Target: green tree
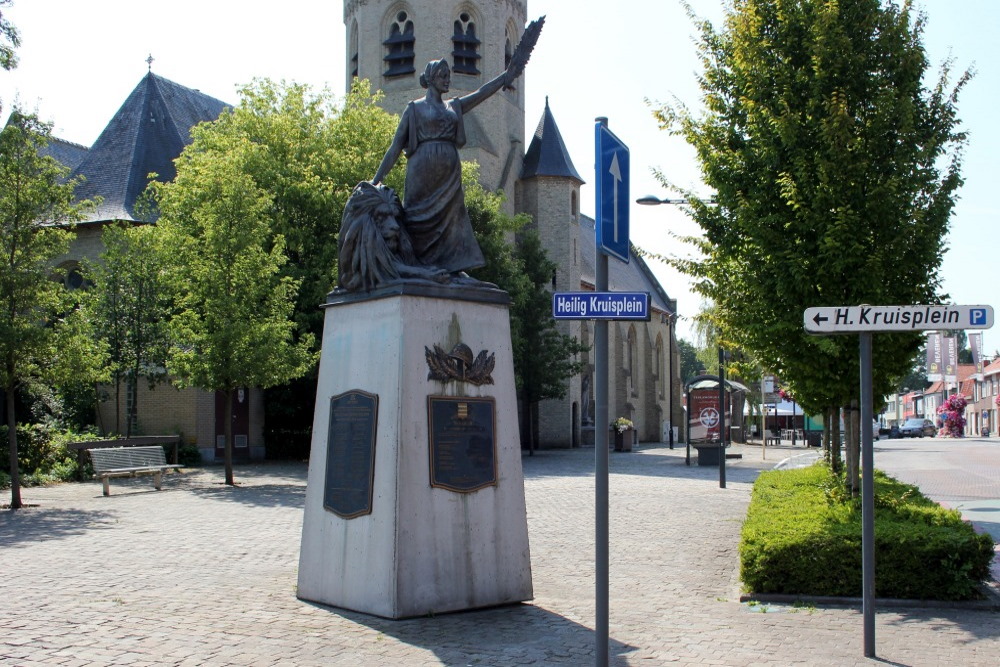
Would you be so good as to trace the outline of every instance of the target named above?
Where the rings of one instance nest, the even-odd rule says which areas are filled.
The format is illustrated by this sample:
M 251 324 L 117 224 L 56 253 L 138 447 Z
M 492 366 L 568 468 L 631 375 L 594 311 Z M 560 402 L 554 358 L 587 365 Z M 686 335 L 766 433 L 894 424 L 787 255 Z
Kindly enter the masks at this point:
M 35 117 L 15 109 L 0 136 L 0 300 L 0 380 L 5 395 L 7 432 L 11 480 L 11 508 L 21 508 L 15 393 L 26 383 L 65 380 L 76 364 L 79 376 L 94 368 L 87 359 L 87 353 L 94 350 L 86 339 L 87 324 L 82 315 L 74 312 L 72 297 L 61 281 L 53 280 L 53 260 L 68 250 L 71 233 L 59 225 L 78 219 L 89 202 L 73 204 L 74 181 L 66 181 L 67 171 L 52 158 L 39 154 L 49 141 L 50 127 Z
M 307 85 L 259 79 L 240 89 L 240 104 L 211 123 L 196 128 L 187 151 L 212 154 L 234 160 L 255 186 L 270 195 L 266 212 L 271 236 L 283 235 L 288 262 L 281 267 L 281 275 L 300 281 L 294 316 L 300 333 L 322 334 L 323 313 L 318 307 L 337 283 L 338 230 L 346 202 L 357 182 L 372 179 L 399 120 L 376 106 L 381 96 L 371 93 L 367 80 L 355 81 L 349 94 L 342 101 L 326 90 L 316 92 Z M 403 171 L 398 169 L 386 184 L 402 192 Z
M 486 266 L 473 272 L 477 279 L 493 283 L 508 292 L 511 298 L 510 317 L 515 379 L 518 395 L 524 409 L 524 439 L 532 453 L 537 444 L 537 420 L 538 404 L 541 400 L 564 397 L 567 389 L 567 380 L 582 371 L 583 364 L 575 358 L 587 349 L 576 338 L 559 333 L 551 316 L 551 293 L 548 289 L 556 266 L 546 255 L 536 231 L 524 227 L 531 221 L 527 215 L 508 216 L 503 210 L 502 194 L 486 192 L 478 182 L 478 164 L 463 163 L 463 184 L 471 222 L 486 261 Z M 516 242 L 510 242 L 516 233 Z
M 660 108 L 658 118 L 695 147 L 706 183 L 715 191 L 716 206 L 689 194 L 691 213 L 704 235 L 690 240 L 702 253 L 700 260 L 675 262 L 696 281 L 696 289 L 717 305 L 712 317 L 724 346 L 745 350 L 778 375 L 811 413 L 826 415 L 856 399 L 859 373 L 856 337 L 815 337 L 804 334 L 801 314 L 809 306 L 938 302 L 944 238 L 960 178 L 960 150 L 967 137 L 958 129 L 957 96 L 970 77 L 965 72 L 952 87 L 947 63 L 929 90 L 923 83 L 928 64 L 921 41 L 924 19 L 907 0 L 899 4 L 875 0 L 741 0 L 727 5 L 724 28 L 718 31 L 707 21 L 699 22 L 704 112 L 698 116 L 679 106 Z M 874 393 L 883 396 L 906 370 L 921 340 L 917 334 L 884 334 L 874 340 Z
M 99 260 L 88 264 L 88 274 L 95 285 L 90 302 L 93 322 L 101 339 L 107 342 L 111 354 L 109 368 L 115 391 L 115 419 L 114 432 L 130 437 L 138 416 L 137 390 L 140 379 L 145 377 L 151 386 L 166 378 L 164 368 L 169 337 L 166 326 L 167 310 L 167 294 L 162 253 L 156 252 L 157 228 L 149 225 L 111 225 L 102 234 L 103 251 Z M 132 394 L 124 430 L 120 418 L 120 394 L 123 381 Z
M 691 379 L 697 376 L 708 372 L 705 365 L 698 355 L 699 350 L 691 343 L 683 339 L 677 339 L 678 352 L 680 359 L 680 372 L 682 385 L 686 385 Z
M 517 296 L 512 305 L 512 311 L 519 321 L 520 335 L 514 347 L 514 363 L 518 373 L 518 389 L 525 412 L 528 434 L 529 451 L 533 452 L 538 443 L 538 404 L 544 399 L 560 399 L 565 397 L 568 379 L 580 373 L 585 366 L 579 355 L 589 349 L 573 336 L 560 333 L 552 316 L 552 294 L 549 289 L 557 265 L 548 259 L 536 230 L 530 229 L 518 235 L 515 254 L 529 282 L 528 289 Z
M 3 17 L 2 11 L 0 11 L 0 68 L 7 70 L 11 70 L 17 66 L 17 58 L 15 53 L 15 49 L 20 46 L 20 38 L 19 33 L 15 26 Z M 0 0 L 0 8 L 11 5 L 11 0 Z
M 236 139 L 231 152 L 186 150 L 177 161 L 177 176 L 171 183 L 154 185 L 161 213 L 158 227 L 163 236 L 162 250 L 172 284 L 175 311 L 170 320 L 172 345 L 169 351 L 167 368 L 176 384 L 225 394 L 225 414 L 231 414 L 234 394 L 240 387 L 270 387 L 306 373 L 314 361 L 312 335 L 306 333 L 296 342 L 293 312 L 299 281 L 280 273 L 287 262 L 283 236 L 272 232 L 269 216 L 274 200 L 254 180 L 242 161 L 256 150 L 243 139 Z M 233 486 L 232 451 L 232 420 L 225 420 L 225 483 Z
M 215 154 L 221 159 L 233 158 L 257 188 L 271 195 L 265 215 L 270 222 L 268 235 L 283 235 L 287 262 L 281 266 L 281 275 L 300 282 L 294 310 L 297 337 L 310 333 L 317 341 L 322 335 L 323 315 L 320 305 L 337 283 L 338 232 L 345 203 L 357 182 L 373 178 L 399 120 L 378 107 L 379 94 L 372 94 L 367 81 L 357 80 L 346 98 L 338 99 L 327 90 L 315 91 L 307 85 L 259 79 L 240 89 L 240 104 L 212 123 L 196 128 L 188 151 Z M 268 453 L 296 452 L 286 444 L 295 441 L 307 452 L 316 390 L 315 366 L 305 376 L 266 390 L 265 403 Z M 403 169 L 396 169 L 386 183 L 402 192 Z

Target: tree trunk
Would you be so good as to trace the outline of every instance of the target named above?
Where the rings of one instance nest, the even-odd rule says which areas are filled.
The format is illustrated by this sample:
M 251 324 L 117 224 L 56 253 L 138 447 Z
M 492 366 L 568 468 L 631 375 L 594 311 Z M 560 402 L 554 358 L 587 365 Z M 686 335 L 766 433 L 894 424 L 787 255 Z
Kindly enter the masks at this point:
M 22 504 L 20 489 L 17 437 L 16 430 L 15 397 L 15 388 L 12 383 L 5 388 L 8 432 L 8 438 L 11 484 L 11 509 L 20 509 Z
M 822 413 L 823 427 L 822 446 L 824 459 L 828 465 L 832 467 L 831 451 L 832 447 L 830 422 L 828 410 Z
M 225 485 L 234 486 L 233 465 L 233 421 L 232 414 L 234 389 L 228 388 L 225 393 L 225 419 L 224 436 L 225 440 L 224 453 L 225 479 Z
M 846 485 L 852 497 L 858 497 L 860 492 L 859 484 L 860 474 L 860 417 L 857 399 L 853 399 L 845 410 L 845 431 L 847 466 L 847 476 Z
M 120 398 L 121 380 L 120 376 L 116 374 L 115 387 L 115 434 L 116 436 L 121 434 L 120 415 Z
M 829 425 L 831 442 L 830 447 L 830 466 L 832 471 L 837 474 L 841 473 L 843 469 L 843 465 L 841 457 L 841 442 L 839 424 L 839 409 L 835 407 L 829 408 L 827 417 Z
M 526 415 L 527 437 L 529 456 L 533 456 L 535 447 L 535 421 L 534 416 L 536 403 L 530 400 L 526 402 Z
M 103 417 L 103 413 L 101 409 L 101 396 L 99 386 L 97 383 L 93 383 L 94 397 L 94 407 L 96 415 L 97 426 L 100 433 L 106 433 Z

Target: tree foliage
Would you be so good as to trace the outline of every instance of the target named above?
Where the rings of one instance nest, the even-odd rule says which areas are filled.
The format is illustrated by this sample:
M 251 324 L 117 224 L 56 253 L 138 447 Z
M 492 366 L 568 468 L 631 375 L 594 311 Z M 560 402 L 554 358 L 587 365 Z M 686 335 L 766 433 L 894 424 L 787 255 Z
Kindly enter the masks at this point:
M 687 384 L 690 380 L 699 375 L 707 373 L 707 367 L 698 355 L 699 350 L 696 346 L 684 339 L 677 339 L 678 352 L 680 359 L 680 373 L 682 386 Z
M 2 11 L 0 11 L 0 68 L 7 70 L 14 69 L 18 63 L 15 49 L 20 46 L 20 36 L 16 27 L 7 19 L 3 17 Z M 12 0 L 0 0 L 0 8 L 6 6 L 10 6 Z
M 120 389 L 124 380 L 128 391 L 136 392 L 141 377 L 145 377 L 151 386 L 165 378 L 165 360 L 169 339 L 166 324 L 168 302 L 163 254 L 156 251 L 157 231 L 153 226 L 111 225 L 102 234 L 103 250 L 98 261 L 88 263 L 88 275 L 94 284 L 93 296 L 89 303 L 97 335 L 108 344 L 110 355 L 109 369 L 115 390 L 115 424 L 112 430 L 130 437 L 138 415 L 138 403 L 134 394 L 123 430 L 120 416 Z
M 327 90 L 316 91 L 302 84 L 259 79 L 240 89 L 240 104 L 211 123 L 194 128 L 192 144 L 185 150 L 233 160 L 255 187 L 269 195 L 265 216 L 269 222 L 267 237 L 283 236 L 286 261 L 279 274 L 299 282 L 294 311 L 297 337 L 311 334 L 316 341 L 322 334 L 323 315 L 320 306 L 336 284 L 338 232 L 344 207 L 354 185 L 373 176 L 399 120 L 378 107 L 379 94 L 372 94 L 366 80 L 355 81 L 351 92 L 341 100 Z M 300 450 L 307 448 L 315 396 L 315 365 L 308 375 L 267 390 L 265 402 L 268 451 L 278 452 L 289 442 L 300 442 Z M 387 184 L 402 189 L 402 171 L 397 171 Z
M 397 126 L 397 119 L 376 106 L 380 96 L 371 94 L 367 80 L 355 81 L 349 94 L 340 101 L 327 90 L 316 92 L 307 85 L 259 79 L 240 89 L 241 104 L 211 123 L 194 128 L 193 141 L 187 152 L 205 153 L 236 162 L 254 187 L 270 195 L 264 214 L 269 221 L 269 237 L 282 235 L 288 262 L 281 267 L 281 274 L 301 282 L 294 311 L 299 332 L 321 335 L 323 318 L 320 307 L 337 282 L 337 243 L 342 211 L 356 183 L 372 178 Z M 387 184 L 402 192 L 401 170 Z
M 687 239 L 701 251 L 702 259 L 674 263 L 696 280 L 696 289 L 716 305 L 712 319 L 725 346 L 742 349 L 783 380 L 807 409 L 815 414 L 846 403 L 857 394 L 859 376 L 857 338 L 805 336 L 801 317 L 806 306 L 931 303 L 941 300 L 939 270 L 956 189 L 960 186 L 960 151 L 966 137 L 958 128 L 956 101 L 970 74 L 964 72 L 952 87 L 947 63 L 929 88 L 923 83 L 928 64 L 921 40 L 924 20 L 907 1 L 899 5 L 878 0 L 739 0 L 728 4 L 724 27 L 718 31 L 707 21 L 698 22 L 705 111 L 698 116 L 679 105 L 663 107 L 657 113 L 661 122 L 695 146 L 705 182 L 715 191 L 716 206 L 689 194 L 690 210 L 704 236 Z M 921 338 L 914 334 L 888 334 L 875 337 L 875 395 L 885 394 L 906 371 Z
M 486 266 L 474 272 L 477 279 L 492 282 L 508 292 L 511 298 L 510 317 L 515 376 L 518 395 L 525 409 L 527 430 L 526 441 L 533 447 L 537 436 L 534 425 L 538 404 L 541 400 L 564 397 L 567 389 L 567 379 L 581 372 L 583 364 L 577 356 L 588 349 L 575 338 L 559 332 L 551 315 L 552 296 L 548 288 L 557 265 L 547 257 L 536 230 L 524 228 L 531 218 L 523 214 L 511 217 L 504 213 L 502 195 L 486 192 L 476 180 L 478 172 L 475 163 L 464 163 L 463 176 L 467 206 L 476 236 L 486 259 Z M 516 242 L 510 242 L 516 232 Z
M 19 476 L 15 393 L 25 383 L 58 381 L 95 374 L 100 366 L 100 348 L 89 339 L 88 323 L 80 312 L 74 310 L 72 296 L 60 280 L 53 280 L 53 261 L 68 249 L 70 233 L 60 225 L 78 219 L 90 202 L 72 203 L 76 181 L 66 181 L 67 171 L 52 158 L 41 154 L 50 139 L 50 127 L 35 117 L 15 109 L 0 135 L 0 296 L 0 383 L 5 395 L 13 509 L 21 506 Z
M 255 182 L 243 160 L 268 147 L 250 145 L 246 138 L 235 138 L 232 153 L 186 149 L 177 162 L 177 176 L 171 183 L 154 185 L 161 216 L 158 227 L 163 236 L 162 249 L 173 289 L 174 311 L 170 320 L 171 344 L 166 368 L 179 386 L 193 386 L 226 394 L 226 414 L 231 414 L 233 397 L 240 387 L 267 387 L 280 384 L 307 372 L 314 360 L 312 335 L 307 333 L 296 341 L 293 313 L 299 281 L 280 272 L 288 262 L 283 235 L 274 233 L 269 213 L 273 210 L 273 197 Z M 225 420 L 225 483 L 232 485 L 232 420 Z

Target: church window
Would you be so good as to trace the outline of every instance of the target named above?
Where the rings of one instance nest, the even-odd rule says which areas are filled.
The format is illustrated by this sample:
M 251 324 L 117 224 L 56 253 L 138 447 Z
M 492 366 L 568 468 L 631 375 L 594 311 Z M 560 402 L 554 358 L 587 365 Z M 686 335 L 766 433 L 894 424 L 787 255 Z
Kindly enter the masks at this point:
M 414 62 L 415 57 L 414 48 L 414 25 L 406 11 L 399 11 L 389 29 L 389 37 L 382 43 L 386 48 L 386 54 L 384 60 L 387 68 L 383 74 L 387 77 L 392 77 L 415 73 Z
M 658 397 L 662 400 L 665 396 L 665 386 L 667 379 L 664 373 L 663 339 L 658 335 L 655 350 L 655 365 L 657 376 L 657 381 Z
M 479 51 L 480 40 L 476 36 L 476 28 L 471 16 L 466 12 L 462 12 L 454 22 L 453 46 L 454 72 L 475 75 L 481 74 L 478 68 L 478 62 L 480 58 Z
M 504 71 L 509 67 L 512 58 L 515 42 L 509 25 L 506 31 L 504 54 Z
M 628 376 L 628 384 L 631 395 L 638 396 L 638 353 L 635 327 L 631 326 L 628 330 L 626 348 L 626 360 Z
M 350 41 L 349 78 L 357 78 L 359 74 L 359 49 L 358 26 L 356 21 L 352 26 Z
M 504 71 L 508 68 L 511 62 L 514 50 L 517 42 L 514 31 L 510 25 L 508 25 L 505 32 L 504 57 Z M 510 88 L 512 91 L 516 89 L 515 85 L 511 84 Z

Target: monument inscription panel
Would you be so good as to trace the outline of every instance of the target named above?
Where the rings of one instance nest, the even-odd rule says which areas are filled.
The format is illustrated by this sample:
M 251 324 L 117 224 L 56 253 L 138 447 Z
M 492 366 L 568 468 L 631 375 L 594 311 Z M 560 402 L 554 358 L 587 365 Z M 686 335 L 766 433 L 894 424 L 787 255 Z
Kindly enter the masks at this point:
M 359 390 L 353 390 L 331 397 L 324 496 L 324 507 L 341 517 L 348 519 L 371 513 L 374 477 L 375 448 L 378 411 L 378 396 Z
M 491 397 L 474 398 L 441 396 L 428 396 L 429 449 L 431 485 L 458 492 L 471 492 L 497 484 L 497 462 L 495 420 L 495 400 Z

